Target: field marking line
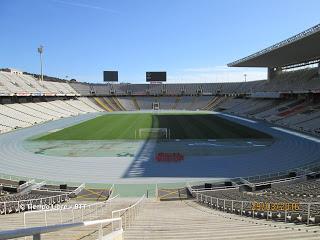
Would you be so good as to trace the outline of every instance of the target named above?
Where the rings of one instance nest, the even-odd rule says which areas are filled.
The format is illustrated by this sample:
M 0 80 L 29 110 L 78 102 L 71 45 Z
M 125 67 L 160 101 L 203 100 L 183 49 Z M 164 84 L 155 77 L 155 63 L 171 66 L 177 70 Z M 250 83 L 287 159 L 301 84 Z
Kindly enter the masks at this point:
M 289 130 L 278 127 L 270 127 L 273 129 L 283 132 L 293 135 L 303 138 L 319 143 L 320 143 L 320 139 L 310 136 L 304 134 Z
M 218 113 L 216 114 L 221 115 L 237 119 L 252 123 L 258 123 L 256 121 L 247 119 L 242 117 L 232 115 L 223 113 Z

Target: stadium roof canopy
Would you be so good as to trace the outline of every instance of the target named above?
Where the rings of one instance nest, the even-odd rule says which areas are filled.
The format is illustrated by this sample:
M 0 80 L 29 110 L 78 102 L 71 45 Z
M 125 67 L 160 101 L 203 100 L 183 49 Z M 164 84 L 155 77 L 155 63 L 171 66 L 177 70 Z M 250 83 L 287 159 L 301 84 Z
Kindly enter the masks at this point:
M 320 59 L 320 24 L 319 24 L 292 37 L 260 51 L 251 55 L 228 64 L 229 67 L 268 67 L 272 68 L 277 67 L 283 67 L 293 65 L 297 65 L 303 63 L 314 61 Z

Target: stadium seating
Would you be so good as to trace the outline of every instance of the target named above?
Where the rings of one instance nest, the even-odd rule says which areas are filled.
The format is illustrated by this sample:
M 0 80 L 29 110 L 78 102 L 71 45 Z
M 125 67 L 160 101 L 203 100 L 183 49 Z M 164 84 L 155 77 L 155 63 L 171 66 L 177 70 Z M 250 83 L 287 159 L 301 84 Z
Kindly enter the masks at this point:
M 0 104 L 0 133 L 7 132 L 14 129 L 27 127 L 32 125 L 41 123 L 46 121 L 53 120 L 65 117 L 75 116 L 81 114 L 103 111 L 96 105 L 92 104 L 92 102 L 84 97 L 79 99 L 73 100 L 57 100 L 45 102 L 16 103 L 10 104 Z
M 281 181 L 276 181 L 255 183 L 254 186 L 265 185 L 271 185 L 263 190 L 252 191 L 244 190 L 243 185 L 234 185 L 234 187 L 225 188 L 225 187 L 212 185 L 212 190 L 200 190 L 201 186 L 195 187 L 192 189 L 197 190 L 194 193 L 200 203 L 215 209 L 240 215 L 249 217 L 279 220 L 287 222 L 296 222 L 301 223 L 316 224 L 320 223 L 320 205 L 318 204 L 320 196 L 319 185 L 320 187 L 320 181 L 316 179 L 307 180 L 304 176 L 300 178 L 294 178 Z M 275 204 L 280 203 L 281 207 L 275 207 L 272 209 L 266 204 Z M 255 203 L 265 204 L 255 208 Z
M 278 92 L 291 93 L 306 93 L 319 90 L 320 86 L 316 68 L 302 69 L 303 70 L 280 72 L 270 81 L 260 81 L 225 83 L 181 84 L 92 84 L 76 82 L 56 81 L 45 81 L 41 82 L 32 76 L 25 74 L 15 74 L 7 72 L 0 72 L 0 94 L 4 96 L 21 96 L 21 102 L 9 100 L 0 105 L 0 132 L 6 132 L 13 129 L 26 127 L 46 121 L 87 113 L 107 111 L 109 112 L 116 111 L 151 110 L 154 103 L 159 103 L 160 109 L 197 110 L 221 111 L 237 115 L 264 120 L 276 124 L 312 134 L 319 135 L 320 106 L 318 102 L 312 102 L 304 98 L 287 97 L 269 98 L 260 98 L 250 97 L 250 93 L 264 94 Z M 31 102 L 25 100 L 22 96 L 41 96 L 45 97 L 35 99 Z M 65 95 L 66 99 L 58 98 Z
M 1 192 L 0 199 L 0 215 L 24 212 L 22 211 L 35 210 L 33 208 L 38 205 L 53 205 L 62 203 L 68 200 L 69 198 L 75 196 L 71 194 L 79 187 L 68 187 L 63 190 L 59 189 L 62 187 L 55 185 L 50 185 L 36 184 L 33 180 L 29 182 L 25 181 L 20 182 L 16 180 L 8 179 L 4 178 L 0 178 L 0 188 Z M 29 189 L 32 185 L 36 186 L 30 189 Z

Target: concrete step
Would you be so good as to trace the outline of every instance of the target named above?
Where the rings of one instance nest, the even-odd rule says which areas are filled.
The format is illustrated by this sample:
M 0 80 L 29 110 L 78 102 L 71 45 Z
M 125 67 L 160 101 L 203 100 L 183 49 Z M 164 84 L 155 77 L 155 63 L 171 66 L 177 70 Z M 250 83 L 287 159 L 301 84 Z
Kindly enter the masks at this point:
M 320 234 L 317 232 L 313 232 L 315 228 L 311 228 L 311 231 L 304 227 L 296 227 L 291 224 L 270 222 L 247 218 L 217 211 L 201 206 L 190 200 L 188 201 L 173 201 L 165 202 L 149 201 L 145 203 L 142 210 L 135 221 L 125 232 L 125 240 L 134 240 L 143 239 L 158 240 L 162 239 L 175 240 L 184 239 L 182 240 L 195 239 L 203 240 L 210 239 L 259 239 L 263 240 L 274 239 L 303 239 L 307 240 L 320 239 Z

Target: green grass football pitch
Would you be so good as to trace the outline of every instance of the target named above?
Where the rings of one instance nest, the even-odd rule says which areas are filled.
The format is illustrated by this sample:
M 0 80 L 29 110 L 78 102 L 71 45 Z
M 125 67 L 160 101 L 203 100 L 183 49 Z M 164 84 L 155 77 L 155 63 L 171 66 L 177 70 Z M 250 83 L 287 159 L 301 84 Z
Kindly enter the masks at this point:
M 157 137 L 160 138 L 165 138 L 164 132 L 160 133 L 149 133 L 148 130 L 139 134 L 139 129 L 146 128 L 155 128 L 170 129 L 170 139 L 237 139 L 241 138 L 252 139 L 271 138 L 271 136 L 259 131 L 247 127 L 227 120 L 219 117 L 213 114 L 187 114 L 183 113 L 179 114 L 173 113 L 174 114 L 136 113 L 131 114 L 107 114 L 58 131 L 40 137 L 36 140 L 120 140 L 145 139 Z

